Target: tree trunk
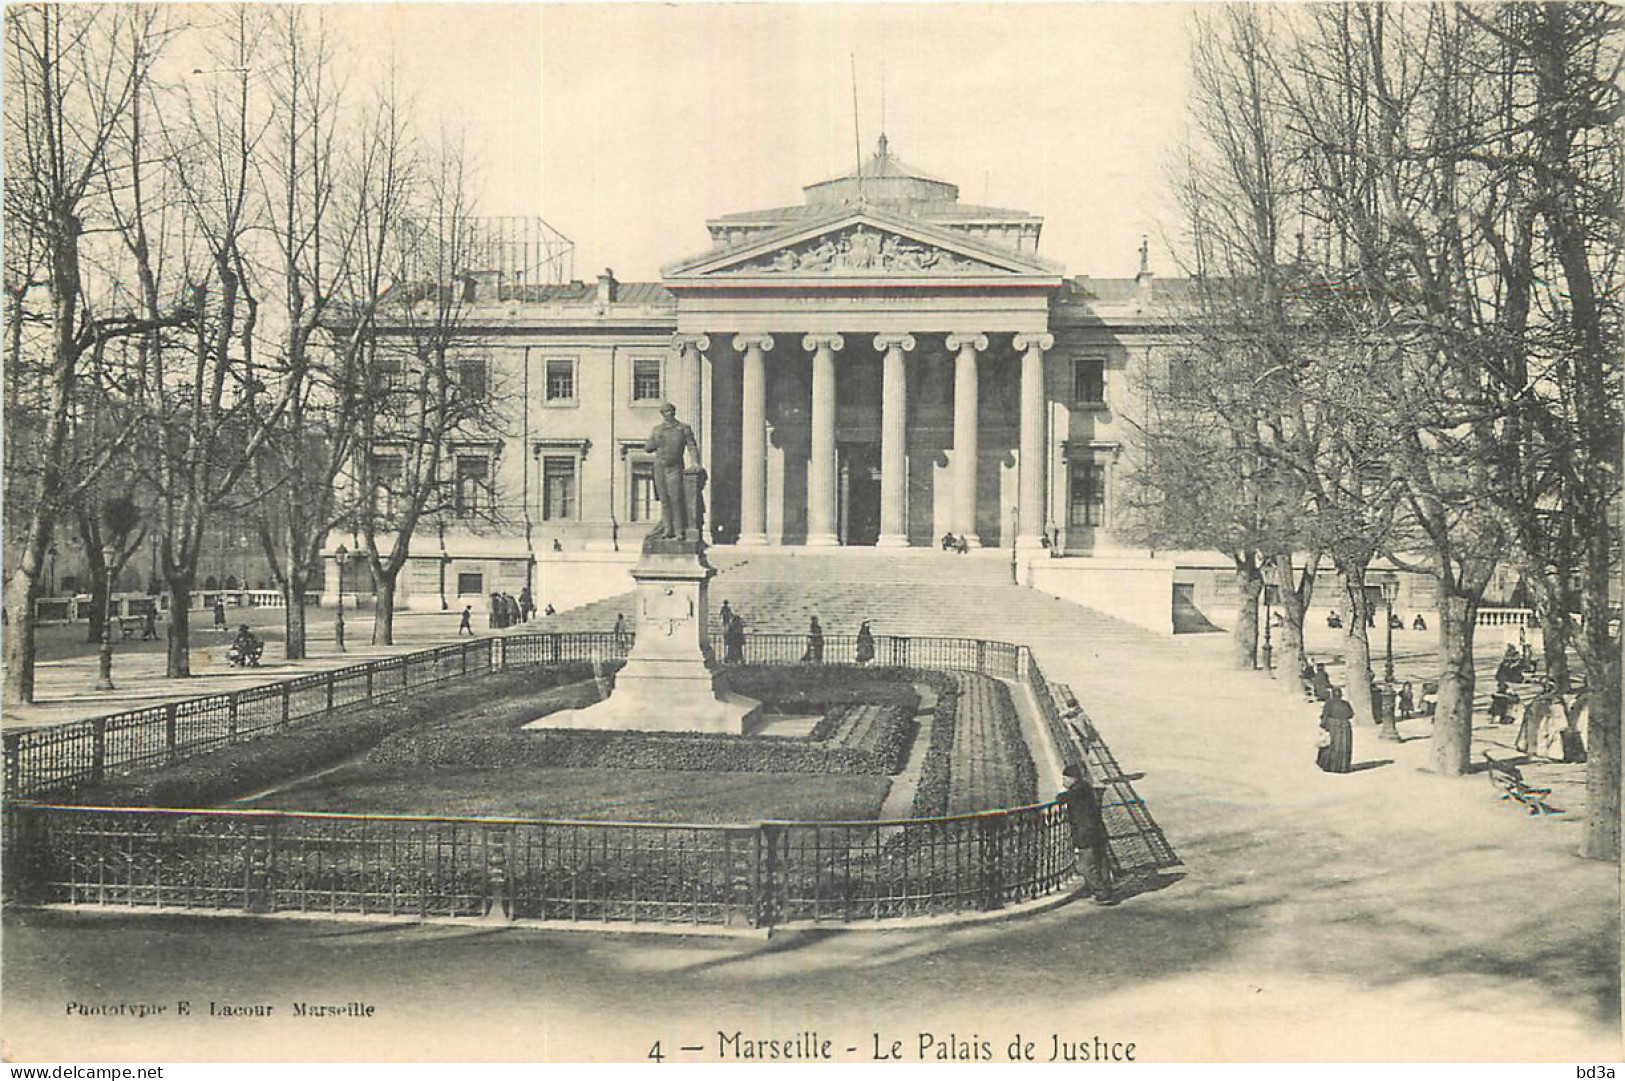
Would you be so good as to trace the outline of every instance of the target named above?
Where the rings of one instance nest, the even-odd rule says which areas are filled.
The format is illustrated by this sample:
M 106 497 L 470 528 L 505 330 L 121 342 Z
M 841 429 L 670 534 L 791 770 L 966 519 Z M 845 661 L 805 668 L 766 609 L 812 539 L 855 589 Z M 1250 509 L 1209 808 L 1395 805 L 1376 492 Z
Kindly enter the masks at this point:
M 98 613 L 101 632 L 98 665 L 98 677 L 96 685 L 97 690 L 116 690 L 112 678 L 113 656 L 115 648 L 111 623 L 112 615 L 112 601 L 109 577 L 104 568 L 102 578 L 104 583 L 99 604 L 95 606 Z
M 1290 554 L 1279 554 L 1271 558 L 1269 566 L 1275 584 L 1281 618 L 1280 633 L 1274 647 L 1278 667 L 1288 668 L 1294 680 L 1308 663 L 1304 640 L 1304 619 L 1308 598 L 1299 592 Z M 1312 577 L 1306 577 L 1305 582 L 1312 582 Z
M 374 624 L 372 642 L 379 645 L 394 645 L 393 626 L 394 602 L 396 587 L 396 575 L 392 573 L 378 574 L 375 585 Z
M 1475 675 L 1473 652 L 1477 602 L 1452 591 L 1441 575 L 1439 644 L 1440 656 L 1439 687 L 1432 736 L 1432 766 L 1436 772 L 1447 775 L 1463 775 L 1470 763 Z
M 89 559 L 88 564 L 91 580 L 89 593 L 91 600 L 86 642 L 95 643 L 102 641 L 102 632 L 110 605 L 112 588 L 105 565 L 98 559 Z
M 189 654 L 189 610 L 192 582 L 185 580 L 170 580 L 170 619 L 167 652 L 166 677 L 174 679 L 191 677 Z
M 1344 623 L 1343 650 L 1346 674 L 1345 697 L 1354 711 L 1354 723 L 1376 723 L 1376 713 L 1373 697 L 1373 678 L 1367 620 L 1371 607 L 1365 589 L 1365 566 L 1340 559 L 1337 563 L 1347 603 L 1348 616 Z
M 1618 861 L 1621 851 L 1621 726 L 1620 645 L 1609 634 L 1610 539 L 1606 528 L 1593 528 L 1588 538 L 1581 597 L 1583 621 L 1580 629 L 1581 657 L 1586 677 L 1589 718 L 1587 730 L 1587 814 L 1579 854 L 1588 858 Z
M 307 627 L 305 600 L 307 583 L 304 574 L 298 570 L 286 575 L 280 586 L 285 606 L 284 620 L 285 638 L 284 656 L 288 661 L 307 658 Z
M 30 560 L 31 551 L 26 549 L 22 560 L 14 573 L 7 579 L 5 587 L 5 611 L 9 614 L 5 637 L 5 652 L 4 699 L 7 705 L 31 704 L 35 697 L 35 664 L 37 626 L 35 616 L 35 605 L 40 592 L 37 560 Z
M 1550 590 L 1537 587 L 1534 591 L 1534 609 L 1540 622 L 1542 637 L 1542 652 L 1547 674 L 1560 694 L 1570 693 L 1572 685 L 1567 651 L 1573 638 L 1572 616 Z
M 1263 583 L 1258 567 L 1250 554 L 1245 560 L 1237 559 L 1235 574 L 1239 594 L 1236 618 L 1232 634 L 1233 653 L 1236 666 L 1244 670 L 1256 670 L 1258 639 L 1258 606 Z

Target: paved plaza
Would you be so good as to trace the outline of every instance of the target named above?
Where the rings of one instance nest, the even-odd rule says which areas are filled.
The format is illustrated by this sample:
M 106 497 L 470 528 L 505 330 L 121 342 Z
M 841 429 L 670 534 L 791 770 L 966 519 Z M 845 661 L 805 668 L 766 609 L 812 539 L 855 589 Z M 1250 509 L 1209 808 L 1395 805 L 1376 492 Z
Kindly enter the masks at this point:
M 1048 676 L 1071 685 L 1184 862 L 1183 876 L 1108 909 L 1077 902 L 1006 920 L 864 931 L 812 929 L 733 937 L 574 933 L 502 928 L 28 912 L 8 918 L 5 979 L 12 1034 L 38 1032 L 41 1044 L 8 1048 L 29 1058 L 481 1059 L 494 1045 L 517 1057 L 641 1060 L 650 1046 L 702 1045 L 715 1058 L 719 1029 L 771 1037 L 813 1027 L 866 1058 L 875 1032 L 914 1046 L 920 1032 L 992 1040 L 998 1054 L 1017 1031 L 1047 1059 L 1052 1039 L 1135 1041 L 1137 1059 L 1606 1060 L 1618 1056 L 1618 867 L 1576 859 L 1578 815 L 1529 818 L 1478 776 L 1450 780 L 1428 773 L 1427 721 L 1404 721 L 1399 745 L 1357 728 L 1352 774 L 1326 775 L 1314 767 L 1317 712 L 1289 681 L 1229 669 L 1226 636 L 1103 635 L 1100 617 L 1033 592 L 1006 587 L 1007 618 L 1023 621 Z M 377 1020 L 321 1026 L 275 1018 L 223 1026 L 204 1017 L 135 1026 L 106 1020 L 62 1023 L 64 1001 L 136 1000 L 146 996 L 226 1001 L 363 1000 L 377 1007 Z M 1556 804 L 1580 811 L 1584 766 L 1547 766 Z M 1433 634 L 1396 634 L 1401 676 L 1421 678 Z M 413 646 L 452 636 L 456 621 L 409 616 L 398 625 Z M 45 697 L 65 696 L 84 659 L 46 665 Z M 1475 746 L 1510 745 L 1512 728 L 1475 730 Z M 120 656 L 139 687 L 144 654 Z M 1311 647 L 1323 653 L 1331 632 L 1311 627 Z M 1484 660 L 1499 654 L 1500 636 L 1480 644 Z

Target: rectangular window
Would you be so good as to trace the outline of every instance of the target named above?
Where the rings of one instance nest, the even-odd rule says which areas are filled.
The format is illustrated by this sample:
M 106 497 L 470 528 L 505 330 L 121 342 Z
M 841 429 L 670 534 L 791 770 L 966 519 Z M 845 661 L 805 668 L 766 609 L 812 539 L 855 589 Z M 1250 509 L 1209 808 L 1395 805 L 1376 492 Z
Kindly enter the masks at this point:
M 373 453 L 370 461 L 373 489 L 374 512 L 386 518 L 395 515 L 405 460 L 400 454 Z
M 1105 487 L 1105 466 L 1088 460 L 1074 461 L 1070 464 L 1070 476 L 1069 525 L 1073 527 L 1098 527 L 1104 525 Z
M 629 511 L 629 519 L 634 522 L 650 521 L 659 517 L 658 503 L 655 496 L 653 466 L 650 462 L 639 462 L 632 465 L 630 477 L 631 504 Z
M 374 362 L 375 376 L 379 389 L 386 392 L 399 390 L 404 386 L 405 374 L 402 359 L 396 356 L 378 356 Z
M 457 362 L 458 384 L 465 400 L 472 402 L 483 402 L 487 399 L 489 391 L 488 379 L 489 375 L 488 362 L 485 357 L 460 357 Z
M 632 362 L 632 399 L 636 402 L 659 402 L 662 398 L 662 361 L 658 358 L 634 358 Z
M 459 572 L 457 578 L 457 590 L 459 597 L 482 596 L 484 592 L 483 581 L 483 574 L 479 572 Z
M 457 455 L 456 462 L 455 514 L 459 518 L 466 519 L 490 515 L 492 504 L 489 473 L 490 463 L 486 455 Z
M 575 360 L 566 358 L 554 358 L 546 360 L 545 373 L 545 400 L 550 403 L 559 403 L 574 402 L 576 398 L 576 377 Z
M 574 457 L 550 456 L 543 459 L 543 495 L 542 518 L 549 521 L 570 520 L 575 517 L 576 505 L 576 461 Z
M 1073 359 L 1073 402 L 1081 404 L 1102 404 L 1105 400 L 1105 362 L 1103 358 L 1095 357 L 1082 357 Z

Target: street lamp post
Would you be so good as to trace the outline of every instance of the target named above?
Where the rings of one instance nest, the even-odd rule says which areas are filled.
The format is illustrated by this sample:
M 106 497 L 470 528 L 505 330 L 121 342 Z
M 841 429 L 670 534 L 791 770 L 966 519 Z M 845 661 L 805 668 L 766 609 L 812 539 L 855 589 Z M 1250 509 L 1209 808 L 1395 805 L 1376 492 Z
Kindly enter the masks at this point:
M 1393 648 L 1394 604 L 1397 599 L 1398 579 L 1389 578 L 1383 580 L 1381 585 L 1385 604 L 1386 644 L 1385 649 L 1384 678 L 1378 715 L 1380 727 L 1379 739 L 1398 743 L 1401 738 L 1397 730 L 1395 679 Z
M 59 551 L 54 543 L 48 549 L 47 553 L 49 561 L 48 578 L 48 595 L 54 597 L 56 593 L 56 562 Z
M 345 652 L 344 597 L 344 573 L 349 551 L 341 542 L 335 552 L 338 569 L 337 600 L 334 626 L 337 651 Z
M 1264 614 L 1263 667 L 1273 678 L 1272 612 L 1272 587 L 1266 583 L 1263 590 Z

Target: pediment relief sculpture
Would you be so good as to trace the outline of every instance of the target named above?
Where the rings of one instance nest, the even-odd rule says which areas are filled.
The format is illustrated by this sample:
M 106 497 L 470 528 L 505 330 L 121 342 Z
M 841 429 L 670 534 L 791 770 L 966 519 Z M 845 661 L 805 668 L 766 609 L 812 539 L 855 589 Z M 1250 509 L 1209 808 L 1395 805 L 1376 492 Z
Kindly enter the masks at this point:
M 975 260 L 892 233 L 860 225 L 815 237 L 796 245 L 776 250 L 719 271 L 724 274 L 742 274 L 815 273 L 858 276 L 880 274 L 984 274 L 990 272 L 1006 272 L 1003 268 Z

